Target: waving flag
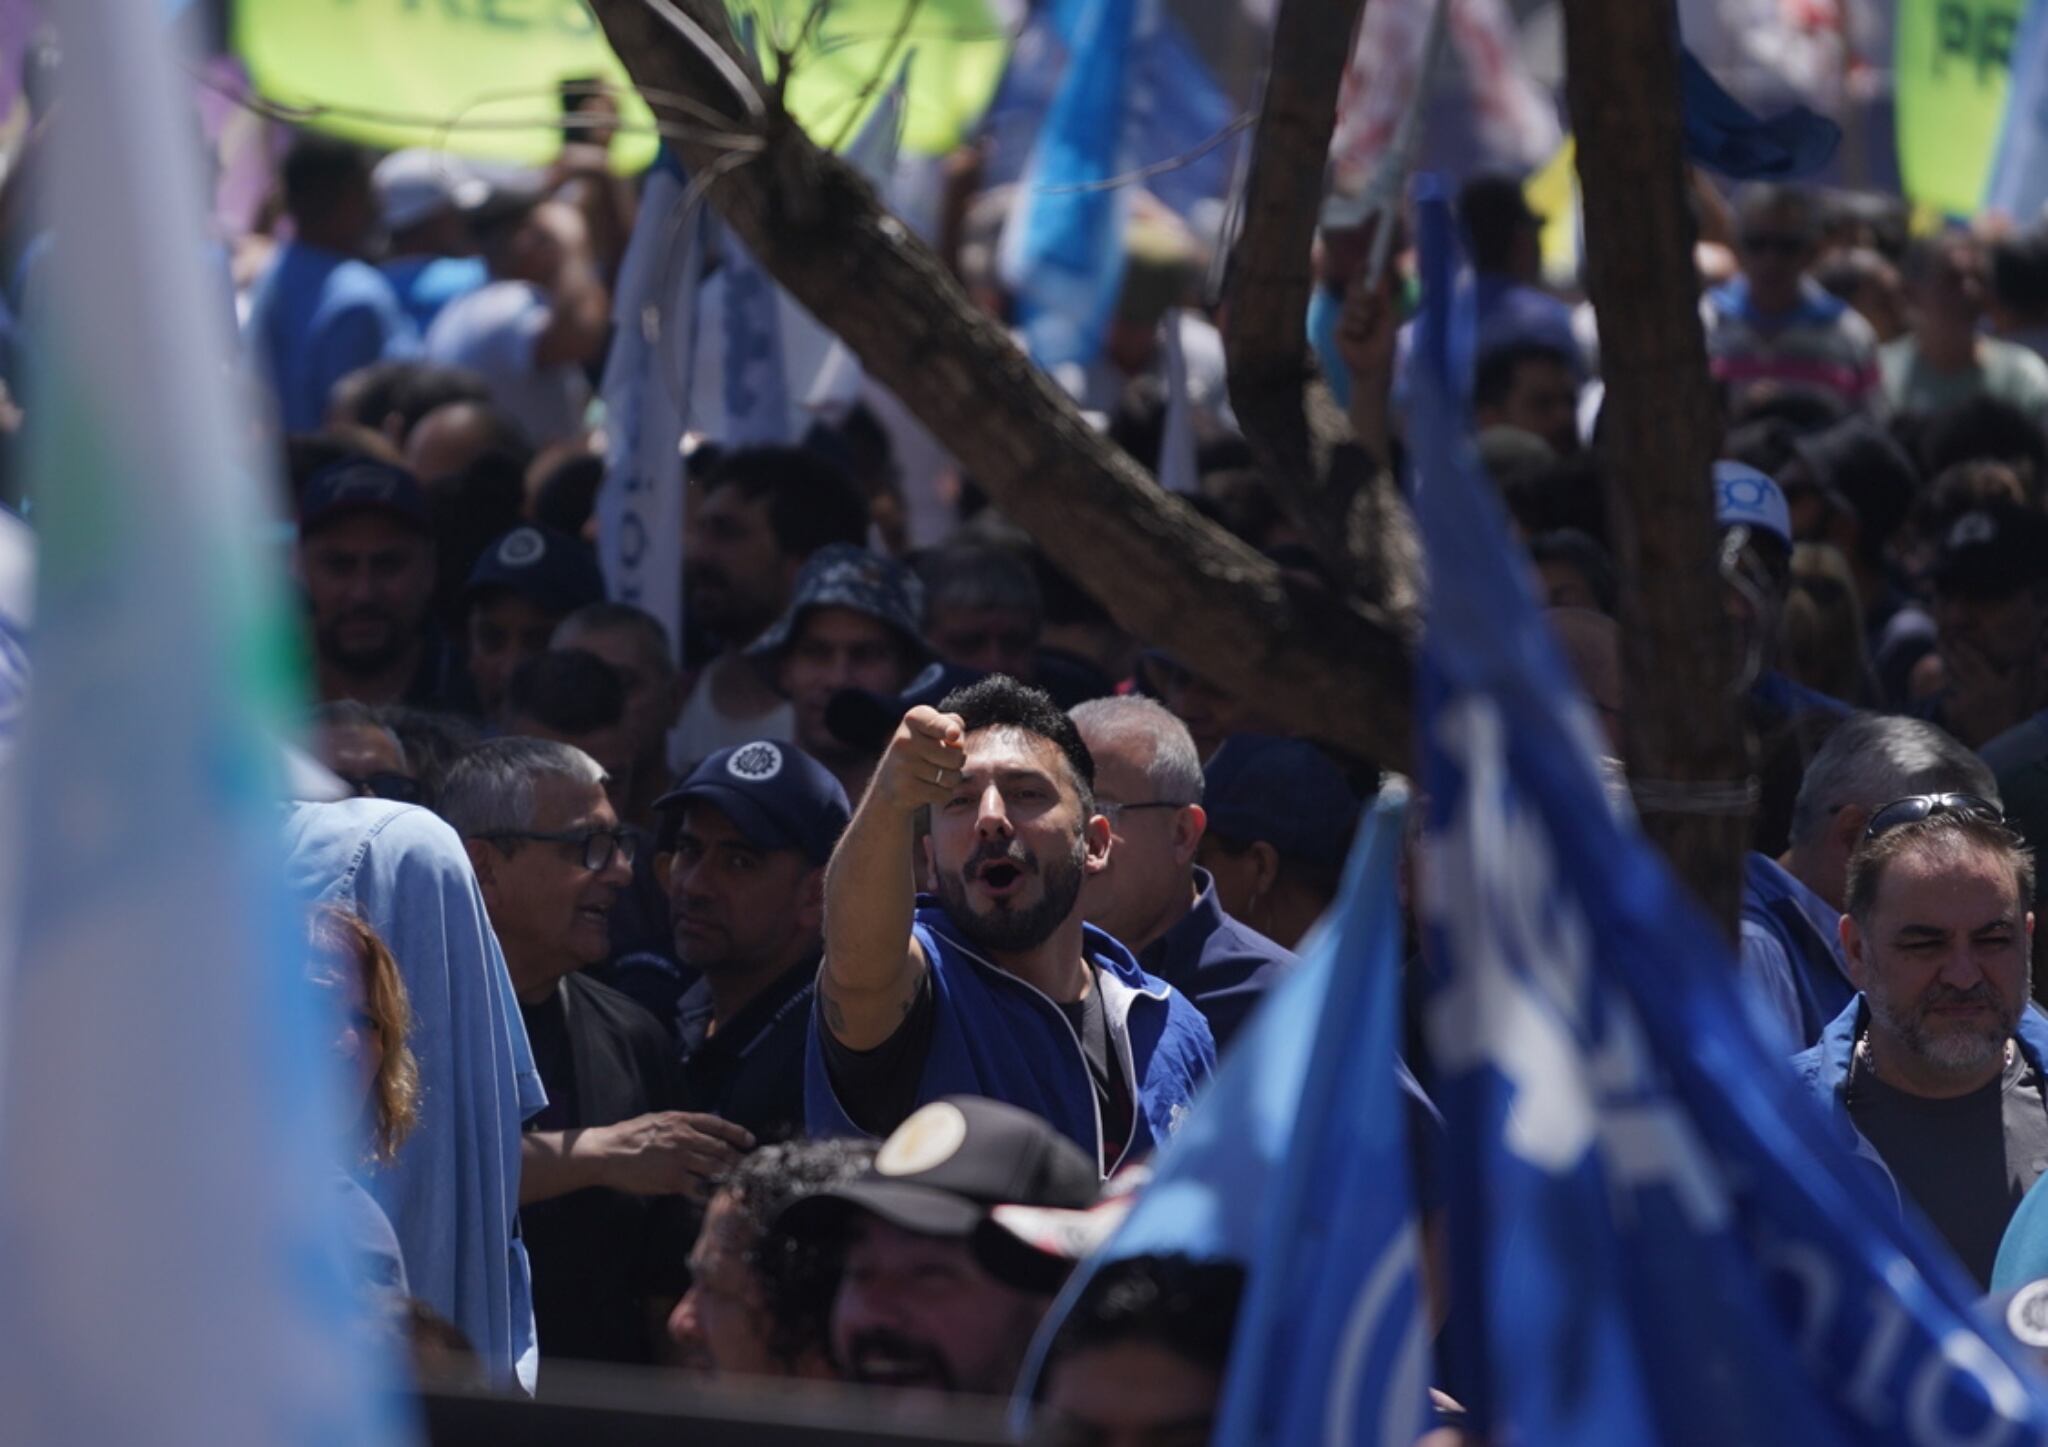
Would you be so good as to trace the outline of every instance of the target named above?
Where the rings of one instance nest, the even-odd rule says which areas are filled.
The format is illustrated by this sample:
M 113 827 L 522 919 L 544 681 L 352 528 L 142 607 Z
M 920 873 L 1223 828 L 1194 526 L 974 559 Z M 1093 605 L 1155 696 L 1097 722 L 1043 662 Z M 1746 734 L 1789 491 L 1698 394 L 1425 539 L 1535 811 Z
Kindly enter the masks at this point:
M 0 1282 L 0 1441 L 44 1447 L 253 1443 L 350 1447 L 391 1438 L 386 1391 L 346 1272 L 337 1179 L 343 1114 L 326 1077 L 338 1028 L 309 984 L 305 919 L 288 898 L 280 866 L 279 723 L 295 687 L 295 630 L 262 554 L 269 498 L 242 454 L 227 322 L 203 273 L 197 134 L 156 0 L 77 0 L 66 8 L 64 82 L 72 95 L 53 131 L 46 220 L 53 230 L 30 450 L 40 549 L 31 697 L 16 771 L 26 791 L 19 908 L 0 972 Z
M 1410 1447 L 1423 1428 L 1429 1371 L 1406 1135 L 1408 1101 L 1397 1056 L 1401 931 L 1395 884 L 1407 800 L 1405 786 L 1390 782 L 1360 828 L 1335 909 L 1306 944 L 1299 968 L 1262 1003 L 1183 1126 L 1158 1158 L 1155 1175 L 1111 1240 L 1076 1273 L 1041 1333 L 1041 1351 L 1091 1275 L 1105 1263 L 1147 1252 L 1241 1261 L 1249 1272 L 1214 1440 L 1223 1444 L 1341 1443 L 1351 1447 Z
M 1100 184 L 1128 168 L 1128 115 L 1148 112 L 1151 103 L 1132 83 L 1131 60 L 1142 43 L 1139 28 L 1142 0 L 1057 0 L 1056 29 L 1068 41 L 1066 68 L 1020 184 L 1019 201 L 1006 227 L 1001 250 L 1002 280 L 1015 292 L 1023 334 L 1032 359 L 1043 367 L 1090 363 L 1098 355 L 1117 300 L 1125 267 L 1124 230 L 1130 203 L 1128 187 L 1101 188 Z
M 1529 1444 L 1593 1443 L 2021 1444 L 2048 1434 L 2048 1404 L 2015 1347 L 1980 1334 L 1970 1312 L 1974 1291 L 1941 1246 L 1905 1224 L 1830 1139 L 1806 1091 L 1747 1023 L 1729 950 L 1632 824 L 1609 808 L 1595 767 L 1596 726 L 1540 616 L 1497 498 L 1478 472 L 1443 346 L 1454 246 L 1447 204 L 1435 197 L 1422 206 L 1425 299 L 1411 409 L 1418 517 L 1433 585 L 1425 640 L 1420 735 L 1430 807 L 1420 874 L 1422 921 L 1435 979 L 1425 1010 L 1436 1101 L 1446 1115 L 1453 1300 L 1446 1345 L 1447 1387 L 1473 1410 L 1480 1436 Z
M 2041 218 L 2048 205 L 2048 0 L 2030 0 L 2011 48 L 2012 57 L 2010 88 L 2001 131 L 1984 200 L 1985 207 L 2005 214 L 2024 225 Z

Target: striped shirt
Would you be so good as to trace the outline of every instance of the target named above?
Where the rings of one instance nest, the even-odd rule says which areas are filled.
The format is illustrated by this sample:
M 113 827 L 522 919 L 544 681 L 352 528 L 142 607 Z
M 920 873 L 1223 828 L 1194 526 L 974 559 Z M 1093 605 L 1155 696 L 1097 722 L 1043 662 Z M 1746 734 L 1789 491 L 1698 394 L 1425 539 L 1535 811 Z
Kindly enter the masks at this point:
M 1836 394 L 1852 407 L 1863 407 L 1881 398 L 1881 381 L 1875 334 L 1863 317 L 1809 278 L 1803 281 L 1800 301 L 1789 313 L 1767 318 L 1753 310 L 1746 279 L 1740 277 L 1708 294 L 1705 309 L 1711 370 L 1715 379 L 1735 389 L 1766 382 L 1819 388 Z

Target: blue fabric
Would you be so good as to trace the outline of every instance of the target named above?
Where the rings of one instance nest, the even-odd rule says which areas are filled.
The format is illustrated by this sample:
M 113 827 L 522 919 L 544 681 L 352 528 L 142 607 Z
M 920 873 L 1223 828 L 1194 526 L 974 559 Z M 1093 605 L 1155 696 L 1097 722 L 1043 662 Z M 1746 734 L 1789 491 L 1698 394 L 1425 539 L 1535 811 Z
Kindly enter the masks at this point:
M 1853 1155 L 1861 1167 L 1882 1187 L 1881 1194 L 1891 1201 L 1895 1212 L 1903 1213 L 1903 1197 L 1888 1167 L 1855 1125 L 1843 1099 L 1857 1037 L 1863 1028 L 1866 1013 L 1863 995 L 1857 994 L 1827 1025 L 1814 1045 L 1793 1058 L 1793 1069 L 1823 1109 L 1829 1131 L 1836 1144 Z M 2022 1053 L 2037 1071 L 2048 1072 L 2048 1017 L 2030 1003 L 2021 1016 L 2016 1034 Z M 2000 1289 L 2000 1283 L 1994 1271 L 1993 1289 Z M 2012 1223 L 2008 1224 L 2008 1240 L 2012 1234 Z
M 1131 62 L 1140 45 L 1138 0 L 1058 0 L 1054 22 L 1067 44 L 1067 65 L 1023 176 L 1018 211 L 1009 221 L 1002 260 L 1002 277 L 1015 293 L 1020 326 L 1029 354 L 1042 367 L 1091 363 L 1099 353 L 1115 309 L 1125 267 L 1124 224 L 1130 204 L 1128 188 L 1082 189 L 1120 173 L 1127 155 L 1127 116 L 1148 110 L 1147 98 L 1137 95 Z
M 1523 344 L 1539 344 L 1562 353 L 1582 375 L 1585 360 L 1573 325 L 1572 307 L 1547 292 L 1500 274 L 1474 272 L 1468 280 L 1473 300 L 1475 334 L 1474 351 L 1475 359 L 1501 347 Z
M 1752 699 L 1769 707 L 1786 717 L 1817 713 L 1844 720 L 1857 711 L 1850 704 L 1806 686 L 1775 670 L 1763 672 L 1756 680 L 1750 691 Z
M 446 303 L 481 288 L 489 279 L 488 268 L 481 258 L 411 255 L 385 261 L 380 269 L 409 317 L 422 337 Z
M 1144 972 L 1165 982 L 1193 1002 L 1207 1020 L 1220 1056 L 1257 1004 L 1299 961 L 1294 953 L 1225 913 L 1207 870 L 1195 870 L 1198 898 L 1188 913 L 1138 957 Z
M 1403 848 L 1404 787 L 1393 785 L 1365 817 L 1331 916 L 1309 937 L 1300 965 L 1274 990 L 1178 1136 L 1160 1153 L 1153 1178 L 1111 1240 L 1077 1271 L 1039 1332 L 1036 1359 L 1094 1272 L 1106 1263 L 1149 1252 L 1241 1261 L 1249 1273 L 1213 1439 L 1219 1443 L 1412 1442 L 1423 1429 L 1428 1362 L 1405 1124 L 1410 1112 L 1397 1082 L 1402 928 L 1394 881 Z M 1036 1360 L 1021 1377 L 1020 1412 L 1038 1375 Z
M 304 896 L 355 908 L 390 947 L 406 985 L 413 1014 L 412 1046 L 421 1070 L 418 1124 L 391 1164 L 366 1173 L 364 1184 L 389 1217 L 402 1248 L 412 1293 L 465 1331 L 494 1384 L 532 1386 L 536 1360 L 528 1265 L 517 1227 L 521 1124 L 547 1104 L 504 961 L 464 848 L 451 828 L 425 809 L 370 799 L 294 806 L 284 821 L 288 875 Z
M 1419 917 L 1434 978 L 1424 1008 L 1436 1102 L 1446 1118 L 1453 1301 L 1442 1348 L 1448 1389 L 1471 1409 L 1475 1436 L 1535 1443 L 1913 1443 L 1980 1431 L 1987 1415 L 2012 1424 L 1985 1440 L 2036 1440 L 2048 1426 L 2048 1408 L 2015 1346 L 1983 1336 L 1971 1314 L 1975 1291 L 1940 1243 L 1898 1215 L 1868 1172 L 1859 1172 L 1798 1079 L 1752 1028 L 1724 943 L 1631 820 L 1610 808 L 1597 767 L 1598 730 L 1546 625 L 1500 503 L 1479 470 L 1446 355 L 1447 308 L 1440 299 L 1424 314 L 1411 425 L 1418 519 L 1432 587 L 1424 642 L 1419 747 L 1431 812 L 1421 850 Z M 1427 193 L 1420 208 L 1426 296 L 1447 297 L 1455 246 L 1447 201 Z
M 1820 328 L 1831 326 L 1849 309 L 1847 303 L 1827 292 L 1809 277 L 1801 281 L 1800 302 L 1789 312 L 1768 315 L 1756 310 L 1752 302 L 1747 278 L 1739 275 L 1708 293 L 1709 303 L 1715 310 L 1766 329 L 1781 329 L 1796 325 Z
M 1682 119 L 1685 151 L 1692 160 L 1724 175 L 1739 179 L 1780 180 L 1809 175 L 1825 167 L 1840 143 L 1842 132 L 1838 124 L 1800 105 L 1764 119 L 1754 115 L 1729 94 L 1688 49 L 1681 52 Z
M 413 356 L 419 350 L 420 336 L 389 282 L 373 265 L 296 241 L 281 247 L 257 287 L 244 332 L 276 397 L 286 432 L 313 432 L 323 424 L 331 387 L 350 372 L 376 362 Z
M 1351 378 L 1340 352 L 1337 339 L 1343 310 L 1343 298 L 1325 285 L 1317 284 L 1312 292 L 1306 325 L 1309 342 L 1315 354 L 1323 377 L 1336 403 L 1348 408 L 1350 400 Z
M 1788 999 L 1796 1009 L 1796 1019 L 1785 1022 L 1793 1029 L 1797 1049 L 1809 1048 L 1856 994 L 1848 979 L 1837 927 L 1841 913 L 1764 854 L 1752 853 L 1746 862 L 1741 918 L 1744 926 L 1743 957 L 1745 976 L 1769 970 L 1783 984 L 1778 999 Z
M 929 962 L 935 1019 L 914 1108 L 951 1094 L 978 1095 L 1008 1103 L 1041 1116 L 1096 1159 L 1103 1158 L 1093 1085 L 1072 1029 L 1056 1005 L 1040 992 L 981 958 L 961 936 L 937 901 L 921 898 L 912 932 Z M 1198 1009 L 1183 996 L 1143 972 L 1121 944 L 1091 925 L 1084 929 L 1084 954 L 1104 975 L 1130 992 L 1126 1043 L 1136 1080 L 1132 1134 L 1123 1159 L 1137 1160 L 1171 1135 L 1216 1061 L 1212 1036 Z M 826 1028 L 815 1009 L 806 1054 L 806 1130 L 813 1138 L 862 1135 L 833 1092 L 819 1034 Z M 1108 1010 L 1113 1035 L 1117 1029 L 1114 1008 Z M 1105 1007 L 1112 1006 L 1105 980 Z
M 1984 207 L 2021 221 L 2039 215 L 2048 203 L 2048 0 L 2029 0 L 2010 49 L 2011 61 L 2005 115 L 1984 198 Z

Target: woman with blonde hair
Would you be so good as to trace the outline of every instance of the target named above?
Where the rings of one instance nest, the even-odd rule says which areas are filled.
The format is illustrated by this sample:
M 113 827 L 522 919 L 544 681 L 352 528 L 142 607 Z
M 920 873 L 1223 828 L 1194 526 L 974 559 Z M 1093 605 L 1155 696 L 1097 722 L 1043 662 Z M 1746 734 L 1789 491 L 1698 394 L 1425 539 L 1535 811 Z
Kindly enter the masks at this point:
M 336 993 L 342 1019 L 333 1045 L 358 1111 L 349 1137 L 353 1158 L 338 1174 L 355 1274 L 364 1287 L 407 1294 L 403 1258 L 388 1219 L 349 1169 L 388 1163 L 417 1121 L 418 1067 L 407 1042 L 412 1018 L 403 982 L 391 952 L 374 930 L 355 913 L 328 903 L 315 907 L 310 922 L 310 974 L 315 985 Z

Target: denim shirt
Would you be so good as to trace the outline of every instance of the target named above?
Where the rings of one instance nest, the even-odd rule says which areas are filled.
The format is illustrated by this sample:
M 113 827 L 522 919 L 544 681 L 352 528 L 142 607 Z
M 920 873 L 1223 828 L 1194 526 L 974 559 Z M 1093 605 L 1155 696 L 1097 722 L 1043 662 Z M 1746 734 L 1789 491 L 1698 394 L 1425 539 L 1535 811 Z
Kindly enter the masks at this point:
M 389 946 L 405 982 L 413 1017 L 411 1045 L 420 1067 L 419 1120 L 393 1162 L 364 1174 L 363 1184 L 388 1216 L 401 1246 L 411 1292 L 467 1334 L 494 1384 L 534 1387 L 537 1359 L 527 1259 L 517 1232 L 522 1122 L 546 1104 L 504 960 L 465 850 L 450 826 L 423 808 L 370 799 L 290 806 L 285 821 L 288 875 L 304 897 L 353 907 Z

